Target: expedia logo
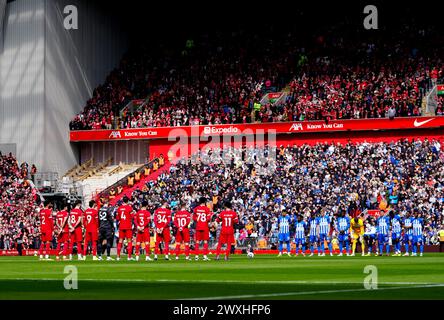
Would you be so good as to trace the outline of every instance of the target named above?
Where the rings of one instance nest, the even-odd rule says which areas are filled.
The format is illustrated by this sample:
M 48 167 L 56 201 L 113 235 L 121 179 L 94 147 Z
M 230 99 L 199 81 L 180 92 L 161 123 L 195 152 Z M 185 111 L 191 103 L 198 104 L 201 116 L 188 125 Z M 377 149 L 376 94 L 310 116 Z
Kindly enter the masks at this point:
M 116 139 L 117 138 L 121 138 L 121 134 L 120 131 L 112 131 L 109 137 L 110 138 Z
M 239 129 L 233 126 L 231 126 L 227 128 L 209 127 L 204 127 L 204 134 L 231 134 L 238 133 L 239 131 Z
M 293 125 L 291 126 L 289 131 L 302 131 L 304 130 L 303 127 L 302 123 L 293 123 L 295 124 L 291 124 Z

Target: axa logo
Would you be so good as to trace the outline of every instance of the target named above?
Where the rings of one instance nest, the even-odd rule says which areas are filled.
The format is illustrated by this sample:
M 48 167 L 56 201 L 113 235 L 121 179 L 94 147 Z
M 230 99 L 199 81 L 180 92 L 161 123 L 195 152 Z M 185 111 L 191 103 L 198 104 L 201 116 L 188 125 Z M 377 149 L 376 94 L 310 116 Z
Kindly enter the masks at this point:
M 303 127 L 302 123 L 293 123 L 295 124 L 291 124 L 293 125 L 291 126 L 289 131 L 302 131 L 304 130 Z
M 109 138 L 114 138 L 112 139 L 121 138 L 121 134 L 120 131 L 112 131 L 110 135 L 109 134 Z
M 433 120 L 435 119 L 433 118 L 431 119 L 430 119 L 422 121 L 418 121 L 418 119 L 415 119 L 414 123 L 414 127 L 420 127 Z
M 204 134 L 229 134 L 238 133 L 239 131 L 239 129 L 233 126 L 231 126 L 227 128 L 209 127 L 204 127 Z

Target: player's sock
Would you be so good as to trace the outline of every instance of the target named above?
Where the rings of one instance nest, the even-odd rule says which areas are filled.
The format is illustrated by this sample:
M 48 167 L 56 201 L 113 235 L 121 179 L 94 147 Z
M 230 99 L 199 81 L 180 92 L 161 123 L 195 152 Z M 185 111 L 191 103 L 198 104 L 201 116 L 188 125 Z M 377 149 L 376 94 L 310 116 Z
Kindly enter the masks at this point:
M 228 243 L 227 244 L 226 252 L 226 256 L 227 258 L 230 254 L 232 245 L 231 246 L 231 242 L 230 242 Z
M 203 246 L 203 254 L 205 257 L 208 253 L 208 249 L 209 245 L 208 242 L 205 242 Z
M 353 242 L 352 247 L 352 253 L 355 253 L 356 247 L 356 242 Z
M 341 240 L 339 243 L 339 250 L 341 254 L 343 251 L 343 243 Z
M 44 251 L 45 243 L 43 242 L 42 241 L 39 249 L 39 255 L 43 255 Z
M 48 242 L 46 243 L 45 254 L 48 255 L 50 254 L 50 242 Z
M 117 257 L 120 257 L 122 246 L 123 245 L 119 242 L 118 241 L 117 248 Z
M 283 243 L 281 242 L 279 242 L 279 248 L 278 248 L 280 253 L 282 253 L 283 249 Z
M 405 246 L 405 253 L 408 253 L 409 251 L 409 244 L 407 243 L 403 246 Z
M 346 253 L 348 254 L 350 251 L 350 246 L 348 241 L 344 242 L 346 243 Z
M 135 251 L 135 255 L 138 256 L 140 255 L 140 244 L 137 244 L 136 242 Z
M 305 254 L 306 249 L 306 245 L 304 244 L 302 244 L 302 253 Z
M 411 246 L 413 247 L 412 250 L 412 251 L 415 255 L 417 252 L 417 246 L 415 245 Z
M 333 252 L 332 245 L 333 244 L 329 243 L 328 244 L 329 253 L 332 254 Z
M 85 241 L 84 244 L 83 251 L 83 255 L 86 256 L 87 254 L 88 242 Z M 80 253 L 80 250 L 79 251 Z
M 365 252 L 365 247 L 364 243 L 361 243 L 361 253 L 364 254 Z
M 287 244 L 287 253 L 290 253 L 291 251 L 291 247 L 290 242 L 285 243 Z
M 165 243 L 164 249 L 164 253 L 167 257 L 169 254 L 169 244 L 167 243 Z
M 180 250 L 180 244 L 176 244 L 175 252 L 176 256 L 179 256 Z
M 103 253 L 102 249 L 103 251 L 102 243 L 99 241 L 97 245 L 98 256 L 99 255 L 101 257 Z
M 386 254 L 389 254 L 390 252 L 390 246 L 388 243 L 386 246 Z
M 155 246 L 155 255 L 158 255 L 159 253 L 159 246 L 160 242 L 156 241 Z
M 380 244 L 379 247 L 379 252 L 382 256 L 383 252 L 383 244 Z
M 424 250 L 424 246 L 422 243 L 420 246 L 420 253 L 422 254 Z
M 314 253 L 314 249 L 313 245 L 310 245 L 310 253 L 313 254 Z
M 96 244 L 92 243 L 92 252 L 93 256 L 97 256 L 97 242 Z
M 216 255 L 219 256 L 220 255 L 221 247 L 221 243 L 219 242 L 216 249 Z
M 190 253 L 190 247 L 188 243 L 186 246 L 185 244 L 185 255 L 188 257 Z
M 128 258 L 131 258 L 132 253 L 132 249 L 133 245 L 132 241 L 129 241 L 128 246 Z
M 59 242 L 57 243 L 56 252 L 56 256 L 59 257 L 60 255 L 61 243 Z
M 107 242 L 106 253 L 107 251 L 107 256 L 110 257 L 111 249 L 111 243 L 109 242 Z

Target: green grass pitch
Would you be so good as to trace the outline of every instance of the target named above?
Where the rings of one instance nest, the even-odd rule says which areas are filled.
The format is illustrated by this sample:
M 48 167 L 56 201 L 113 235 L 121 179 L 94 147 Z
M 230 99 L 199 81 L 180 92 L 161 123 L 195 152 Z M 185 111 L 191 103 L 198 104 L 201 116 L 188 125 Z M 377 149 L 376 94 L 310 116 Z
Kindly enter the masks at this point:
M 150 262 L 140 261 L 92 261 L 90 256 L 86 262 L 74 260 L 69 262 L 40 261 L 35 257 L 0 257 L 0 299 L 181 299 L 348 299 L 444 299 L 444 254 L 425 254 L 425 257 L 299 257 L 283 257 L 256 255 L 254 259 L 248 259 L 245 255 L 232 257 L 231 261 L 192 261 L 178 260 Z M 68 265 L 75 265 L 78 271 L 78 290 L 68 290 L 64 289 L 64 268 Z M 377 266 L 378 286 L 377 290 L 368 290 L 364 288 L 364 280 L 368 275 L 363 272 L 366 265 Z

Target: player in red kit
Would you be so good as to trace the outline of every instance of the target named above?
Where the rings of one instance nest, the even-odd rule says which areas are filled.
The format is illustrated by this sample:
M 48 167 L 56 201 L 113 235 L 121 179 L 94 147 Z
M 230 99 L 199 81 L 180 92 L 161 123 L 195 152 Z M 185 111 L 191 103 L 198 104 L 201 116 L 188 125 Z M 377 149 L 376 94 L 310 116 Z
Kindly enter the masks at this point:
M 91 243 L 93 259 L 94 261 L 98 260 L 97 256 L 98 226 L 99 221 L 98 220 L 98 213 L 97 206 L 94 200 L 89 201 L 89 207 L 84 213 L 84 217 L 83 222 L 84 220 L 85 233 L 83 253 L 83 259 L 86 259 L 88 245 L 90 241 Z
M 154 260 L 157 260 L 157 256 L 159 253 L 159 246 L 162 241 L 164 243 L 164 247 L 165 259 L 169 261 L 169 245 L 171 238 L 170 231 L 171 215 L 171 211 L 167 207 L 167 202 L 164 202 L 161 208 L 156 209 L 154 213 L 154 223 L 156 230 L 156 234 L 155 253 Z
M 234 224 L 238 222 L 238 217 L 237 213 L 231 210 L 231 205 L 228 201 L 224 205 L 225 210 L 220 213 L 217 219 L 217 222 L 221 222 L 221 229 L 220 233 L 219 240 L 216 251 L 216 260 L 219 260 L 219 257 L 222 245 L 225 244 L 227 245 L 225 257 L 227 261 L 231 250 L 231 246 L 234 241 Z
M 189 226 L 191 222 L 191 214 L 185 209 L 185 205 L 182 205 L 180 211 L 176 212 L 173 220 L 174 224 L 177 228 L 176 237 L 176 260 L 180 259 L 179 258 L 180 247 L 181 243 L 184 243 L 186 260 L 189 260 L 190 247 L 189 249 L 190 235 Z
M 39 252 L 40 260 L 46 259 L 47 260 L 49 259 L 50 247 L 51 241 L 52 241 L 54 225 L 53 220 L 53 207 L 52 203 L 48 202 L 45 207 L 45 208 L 40 210 L 39 215 L 40 219 L 40 223 L 41 243 Z M 45 255 L 43 259 L 43 254 Z
M 69 253 L 69 244 L 70 238 L 69 229 L 69 225 L 68 221 L 69 217 L 68 208 L 68 204 L 64 203 L 61 210 L 56 215 L 56 225 L 58 229 L 57 240 L 57 259 L 58 261 L 61 251 L 61 246 L 63 243 L 63 260 L 67 260 L 67 256 Z
M 207 257 L 208 251 L 209 229 L 208 225 L 212 218 L 213 214 L 210 209 L 205 205 L 207 200 L 203 197 L 201 197 L 198 206 L 194 208 L 193 213 L 194 211 L 193 219 L 196 223 L 195 243 L 195 251 L 196 253 L 195 260 L 199 260 L 199 245 L 202 240 L 203 242 L 203 260 L 206 261 L 211 260 Z
M 116 219 L 119 223 L 119 241 L 117 247 L 117 261 L 119 261 L 122 247 L 123 240 L 127 238 L 128 246 L 128 261 L 135 260 L 131 257 L 132 253 L 132 246 L 133 244 L 132 239 L 133 217 L 134 211 L 132 207 L 129 203 L 129 199 L 125 196 L 123 199 L 123 204 L 118 208 L 117 213 Z
M 72 256 L 74 243 L 78 244 L 77 245 L 78 260 L 83 260 L 82 253 L 82 246 L 81 248 L 83 237 L 82 222 L 83 216 L 83 212 L 81 208 L 81 201 L 77 201 L 75 204 L 75 208 L 71 210 L 69 217 L 69 230 L 71 235 L 70 248 L 70 259 L 72 259 Z
M 141 209 L 136 213 L 135 220 L 137 228 L 136 243 L 136 261 L 139 261 L 140 247 L 141 243 L 145 244 L 146 257 L 145 260 L 147 261 L 151 261 L 150 254 L 150 230 L 149 232 L 151 221 L 151 215 L 149 211 L 147 211 L 147 207 L 148 203 L 144 200 L 142 203 Z

